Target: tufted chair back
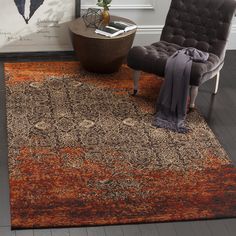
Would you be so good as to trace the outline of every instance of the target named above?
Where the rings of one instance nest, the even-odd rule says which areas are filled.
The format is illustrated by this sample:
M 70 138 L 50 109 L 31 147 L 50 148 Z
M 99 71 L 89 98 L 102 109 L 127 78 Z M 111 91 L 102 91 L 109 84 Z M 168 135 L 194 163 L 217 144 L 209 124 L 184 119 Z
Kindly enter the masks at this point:
M 189 84 L 191 88 L 190 91 L 190 103 L 189 105 L 192 110 L 195 106 L 195 102 L 198 92 L 198 87 L 203 83 L 210 79 L 216 78 L 215 88 L 213 94 L 217 93 L 219 84 L 220 72 L 224 64 L 224 60 L 226 45 L 230 31 L 232 19 L 236 8 L 236 0 L 172 0 L 169 11 L 167 15 L 165 25 L 163 29 L 160 41 L 147 46 L 136 46 L 131 49 L 128 55 L 127 60 L 128 66 L 134 70 L 133 81 L 134 79 L 134 95 L 138 94 L 138 82 L 142 71 L 155 74 L 162 77 L 165 77 L 167 61 L 177 51 L 187 47 L 191 47 L 196 48 L 204 52 L 208 52 L 209 56 L 206 62 L 193 61 L 191 67 L 190 79 Z
M 215 54 L 220 58 L 223 59 L 225 54 L 225 48 L 230 29 L 231 24 L 234 13 L 235 6 L 235 2 L 231 0 L 172 0 L 170 8 L 167 16 L 165 25 L 161 36 L 161 40 L 171 43 L 177 44 L 184 47 L 194 47 L 203 51 L 209 52 Z

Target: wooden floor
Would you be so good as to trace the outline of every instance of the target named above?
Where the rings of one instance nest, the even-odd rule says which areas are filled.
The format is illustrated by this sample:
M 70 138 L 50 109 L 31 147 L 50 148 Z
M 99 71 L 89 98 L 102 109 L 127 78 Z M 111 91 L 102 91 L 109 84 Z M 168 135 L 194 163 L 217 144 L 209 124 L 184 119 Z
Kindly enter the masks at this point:
M 0 150 L 0 236 L 88 236 L 236 236 L 236 219 L 230 219 L 188 222 L 164 223 L 150 224 L 128 225 L 115 226 L 60 229 L 30 230 L 11 231 L 10 226 L 9 199 L 8 173 L 7 164 L 6 118 L 5 111 L 5 101 L 3 81 L 3 63 L 0 61 Z M 206 83 L 201 87 L 197 102 L 198 108 L 203 115 L 214 132 L 236 165 L 236 51 L 228 51 L 224 67 L 221 74 L 220 88 L 217 96 L 212 96 L 211 93 L 215 84 L 213 80 Z

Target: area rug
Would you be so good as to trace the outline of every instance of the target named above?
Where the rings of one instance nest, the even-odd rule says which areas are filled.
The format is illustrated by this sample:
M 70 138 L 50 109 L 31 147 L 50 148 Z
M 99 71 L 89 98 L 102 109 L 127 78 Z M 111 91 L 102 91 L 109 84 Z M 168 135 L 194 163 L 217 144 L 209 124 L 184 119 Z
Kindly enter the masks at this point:
M 140 94 L 136 97 L 131 96 L 132 88 L 132 74 L 130 69 L 124 65 L 118 73 L 107 75 L 99 75 L 86 72 L 80 66 L 78 62 L 37 62 L 33 63 L 13 63 L 5 64 L 5 72 L 7 96 L 7 111 L 11 212 L 12 228 L 35 228 L 80 226 L 173 221 L 236 217 L 236 169 L 199 112 L 190 113 L 187 117 L 187 124 L 190 129 L 189 134 L 179 134 L 152 126 L 154 108 L 162 80 L 150 74 L 143 74 L 140 83 Z

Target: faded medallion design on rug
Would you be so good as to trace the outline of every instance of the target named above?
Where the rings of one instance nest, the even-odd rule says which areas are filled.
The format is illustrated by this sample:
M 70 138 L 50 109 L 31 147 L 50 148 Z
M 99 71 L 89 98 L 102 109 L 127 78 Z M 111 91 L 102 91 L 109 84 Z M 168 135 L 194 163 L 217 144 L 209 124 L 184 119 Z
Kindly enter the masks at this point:
M 140 83 L 140 93 L 136 98 L 129 95 L 132 90 L 132 77 L 130 69 L 123 65 L 121 72 L 111 75 L 97 75 L 83 71 L 77 62 L 37 62 L 33 63 L 13 63 L 5 64 L 5 71 L 7 95 L 7 109 L 11 210 L 12 228 L 34 228 L 133 223 L 219 218 L 236 216 L 236 169 L 199 113 L 193 112 L 187 116 L 187 124 L 192 131 L 187 134 L 180 134 L 153 127 L 152 122 L 155 104 L 162 81 L 153 75 L 143 74 Z

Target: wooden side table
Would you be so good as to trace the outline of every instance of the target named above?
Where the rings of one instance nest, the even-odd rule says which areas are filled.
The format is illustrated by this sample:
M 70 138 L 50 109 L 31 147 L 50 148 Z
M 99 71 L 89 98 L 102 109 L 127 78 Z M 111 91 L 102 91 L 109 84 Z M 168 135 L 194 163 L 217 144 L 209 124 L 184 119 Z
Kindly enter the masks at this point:
M 122 34 L 112 38 L 100 35 L 95 33 L 95 29 L 86 27 L 82 18 L 79 18 L 69 23 L 69 27 L 72 34 L 72 38 L 74 47 L 76 54 L 80 61 L 83 67 L 87 70 L 91 72 L 102 73 L 112 73 L 118 71 L 127 55 L 133 43 L 134 37 L 135 37 L 136 29 Z M 131 20 L 124 18 L 115 16 L 111 16 L 111 21 L 119 20 L 134 24 Z

